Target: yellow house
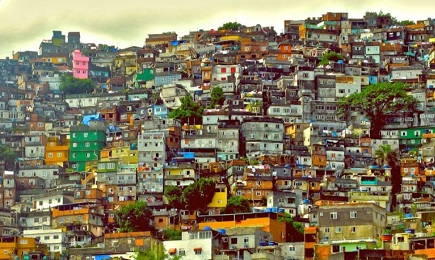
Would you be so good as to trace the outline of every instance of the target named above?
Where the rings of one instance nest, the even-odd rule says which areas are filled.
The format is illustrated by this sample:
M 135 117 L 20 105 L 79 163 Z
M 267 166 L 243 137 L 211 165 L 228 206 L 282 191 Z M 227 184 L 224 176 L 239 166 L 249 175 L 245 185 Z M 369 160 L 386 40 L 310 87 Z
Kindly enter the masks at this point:
M 211 202 L 209 203 L 207 207 L 210 208 L 222 209 L 226 207 L 227 203 L 227 190 L 225 186 L 226 185 L 220 185 L 218 184 L 217 183 L 215 192 Z
M 381 207 L 385 209 L 386 209 L 390 199 L 389 193 L 381 194 L 376 193 L 372 193 L 368 191 L 351 191 L 349 197 L 349 201 L 352 202 L 358 202 L 356 203 L 365 202 L 369 202 L 374 201 Z
M 15 259 L 15 256 L 21 257 L 27 255 L 32 254 L 32 256 L 37 255 L 41 258 L 30 257 L 30 259 L 42 259 L 42 256 L 48 256 L 49 252 L 46 245 L 37 243 L 36 238 L 20 237 L 9 237 L 7 238 L 0 238 L 0 259 Z
M 66 54 L 58 53 L 49 53 L 47 54 L 43 54 L 45 55 L 41 58 L 46 62 L 50 62 L 54 64 L 55 65 L 60 65 L 65 64 L 68 62 L 68 58 Z
M 121 146 L 123 147 L 118 147 L 106 148 L 102 150 L 100 154 L 101 156 L 101 161 L 110 161 L 114 159 L 119 159 L 121 164 L 137 164 L 138 162 L 138 151 L 136 150 L 131 150 L 130 146 Z
M 46 144 L 45 155 L 45 161 L 46 165 L 58 165 L 62 167 L 63 167 L 66 162 L 68 162 L 69 154 L 69 145 L 68 140 L 64 139 L 64 140 L 58 137 L 48 137 Z

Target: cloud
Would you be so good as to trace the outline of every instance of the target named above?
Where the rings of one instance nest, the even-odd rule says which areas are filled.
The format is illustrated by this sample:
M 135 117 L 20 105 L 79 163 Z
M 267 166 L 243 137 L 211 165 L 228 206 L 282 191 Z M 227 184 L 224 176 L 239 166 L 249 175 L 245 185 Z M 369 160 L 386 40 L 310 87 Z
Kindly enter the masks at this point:
M 126 47 L 131 45 L 142 46 L 147 34 L 174 31 L 180 36 L 192 31 L 200 29 L 215 29 L 224 23 L 230 21 L 236 21 L 249 26 L 260 24 L 264 26 L 274 26 L 278 33 L 282 31 L 284 20 L 292 19 L 297 20 L 313 16 L 318 17 L 327 12 L 348 12 L 350 17 L 361 18 L 365 11 L 380 11 L 389 12 L 400 19 L 424 19 L 430 16 L 430 8 L 424 8 L 433 2 L 426 0 L 414 0 L 413 5 L 409 6 L 409 1 L 401 0 L 349 0 L 305 0 L 299 3 L 285 0 L 269 0 L 266 5 L 250 0 L 223 0 L 216 2 L 193 0 L 182 2 L 174 0 L 158 1 L 116 0 L 68 0 L 64 1 L 54 0 L 0 0 L 0 16 L 3 20 L 0 24 L 0 57 L 9 56 L 12 50 L 37 50 L 41 40 L 51 38 L 53 30 L 61 30 L 65 35 L 70 31 L 80 31 L 84 42 L 106 43 Z M 389 10 L 381 8 L 389 6 Z

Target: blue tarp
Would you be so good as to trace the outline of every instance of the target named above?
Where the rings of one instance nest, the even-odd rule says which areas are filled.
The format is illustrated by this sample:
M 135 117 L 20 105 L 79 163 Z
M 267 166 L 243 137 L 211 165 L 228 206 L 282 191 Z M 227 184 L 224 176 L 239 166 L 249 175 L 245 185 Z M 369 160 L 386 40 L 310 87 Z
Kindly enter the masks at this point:
M 194 152 L 184 152 L 183 154 L 183 158 L 188 159 L 193 159 L 194 157 Z
M 94 120 L 99 120 L 101 119 L 99 114 L 96 114 L 92 115 L 87 115 L 83 116 L 82 123 L 82 124 L 87 126 L 89 125 L 89 121 Z
M 94 259 L 97 260 L 109 259 L 112 257 L 109 255 L 96 255 Z

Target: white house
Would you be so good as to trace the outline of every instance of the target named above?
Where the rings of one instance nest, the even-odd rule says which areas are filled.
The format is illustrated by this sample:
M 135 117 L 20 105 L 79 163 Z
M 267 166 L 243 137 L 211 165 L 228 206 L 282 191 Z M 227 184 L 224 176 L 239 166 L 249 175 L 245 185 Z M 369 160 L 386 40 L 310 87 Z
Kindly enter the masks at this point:
M 210 231 L 182 232 L 182 240 L 176 240 L 164 241 L 163 244 L 166 252 L 171 256 L 180 256 L 184 259 L 195 260 L 206 260 L 213 259 L 213 244 L 218 242 L 213 240 L 217 233 L 216 231 L 208 230 Z
M 67 249 L 66 240 L 67 242 L 66 233 L 67 232 L 63 232 L 60 228 L 58 229 L 48 229 L 28 230 L 24 230 L 23 232 L 23 236 L 26 237 L 36 238 L 41 243 L 47 245 L 51 254 L 51 258 L 55 259 L 54 258 L 55 254 L 56 253 L 60 254 Z

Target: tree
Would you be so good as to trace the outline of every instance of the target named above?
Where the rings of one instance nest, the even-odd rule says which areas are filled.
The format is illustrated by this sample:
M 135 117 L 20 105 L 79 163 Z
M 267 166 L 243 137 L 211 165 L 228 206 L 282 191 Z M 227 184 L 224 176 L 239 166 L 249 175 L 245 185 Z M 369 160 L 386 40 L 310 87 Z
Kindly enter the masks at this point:
M 15 161 L 17 157 L 15 153 L 12 149 L 7 146 L 3 145 L 0 145 L 0 161 L 3 161 L 4 167 L 4 169 L 9 170 L 13 169 L 15 164 Z
M 419 101 L 407 93 L 407 86 L 400 82 L 392 83 L 385 82 L 365 86 L 360 93 L 354 93 L 348 96 L 340 98 L 338 102 L 339 108 L 339 113 L 347 116 L 352 109 L 363 112 L 370 121 L 370 125 L 371 129 L 370 134 L 370 138 L 380 139 L 380 131 L 387 123 L 389 118 L 393 116 L 398 116 L 400 112 L 402 115 L 413 111 L 417 108 Z
M 211 98 L 211 104 L 207 107 L 213 109 L 217 106 L 216 105 L 222 106 L 225 100 L 224 96 L 223 95 L 223 90 L 222 88 L 217 86 L 218 87 L 213 87 L 210 94 Z
M 73 78 L 75 77 L 69 75 L 63 74 L 61 77 L 60 91 L 66 94 L 76 94 L 91 93 L 93 92 L 95 88 L 95 84 L 93 83 L 91 79 L 81 79 Z
M 215 193 L 215 186 L 216 184 L 214 180 L 209 178 L 201 178 L 196 181 L 185 188 L 182 195 L 183 200 L 189 210 L 204 210 L 211 201 Z
M 185 209 L 185 204 L 183 201 L 183 196 L 182 198 L 183 190 L 181 187 L 175 186 L 165 186 L 164 193 L 165 198 L 168 204 L 169 205 L 174 208 L 181 209 Z
M 392 147 L 388 144 L 386 145 L 381 145 L 374 153 L 375 157 L 379 160 L 381 164 L 387 164 L 390 168 L 391 176 L 390 178 L 392 186 L 392 208 L 394 209 L 396 206 L 397 198 L 396 194 L 401 191 L 401 186 L 402 178 L 400 170 L 400 166 L 399 155 L 397 151 L 392 149 Z
M 170 118 L 178 119 L 180 120 L 182 124 L 201 124 L 202 122 L 202 118 L 203 108 L 199 103 L 195 102 L 191 96 L 187 95 L 181 99 L 181 106 L 176 109 L 172 111 L 169 115 Z
M 303 241 L 304 239 L 304 234 L 305 228 L 303 224 L 293 219 L 293 218 L 289 213 L 285 213 L 284 217 L 280 217 L 279 216 L 278 221 L 287 223 L 286 224 L 286 230 L 287 236 L 286 241 L 290 241 L 294 242 L 295 241 Z
M 226 209 L 225 207 L 224 212 L 225 214 L 242 213 L 251 212 L 251 209 L 249 201 L 241 196 L 232 196 L 228 199 Z
M 169 228 L 164 230 L 163 229 L 162 240 L 168 241 L 166 240 L 181 240 L 182 238 L 181 230 L 177 230 Z
M 405 26 L 411 25 L 415 25 L 415 21 L 409 20 L 402 20 L 397 22 L 399 26 L 400 25 Z
M 322 59 L 319 64 L 322 65 L 328 65 L 330 61 L 338 62 L 336 61 L 340 60 L 344 60 L 344 57 L 340 54 L 333 51 L 328 51 L 330 52 L 325 53 L 322 55 Z
M 375 156 L 378 160 L 380 165 L 388 165 L 393 164 L 390 166 L 392 166 L 398 163 L 397 161 L 398 155 L 396 151 L 392 149 L 391 145 L 387 144 L 385 145 L 381 145 L 377 150 L 376 149 L 374 154 Z
M 229 22 L 225 23 L 217 29 L 220 30 L 225 30 L 236 31 L 240 30 L 243 26 L 243 25 L 237 22 Z
M 151 210 L 147 206 L 146 202 L 142 201 L 136 201 L 138 202 L 131 203 L 123 206 L 117 211 L 115 213 L 116 222 L 118 223 L 120 231 L 123 232 L 151 231 L 154 231 L 154 227 L 150 224 L 150 220 L 153 214 Z
M 184 257 L 179 255 L 172 256 L 168 255 L 164 250 L 160 249 L 161 250 L 151 250 L 137 251 L 135 254 L 135 260 L 180 260 Z

